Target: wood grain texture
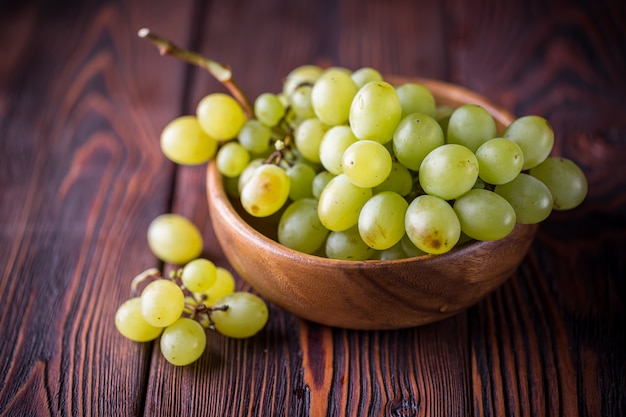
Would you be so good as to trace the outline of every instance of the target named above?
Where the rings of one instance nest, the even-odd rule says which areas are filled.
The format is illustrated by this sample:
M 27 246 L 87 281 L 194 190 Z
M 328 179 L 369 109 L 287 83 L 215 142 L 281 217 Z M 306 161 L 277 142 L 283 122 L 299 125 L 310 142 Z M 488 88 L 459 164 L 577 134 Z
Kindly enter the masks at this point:
M 248 416 L 626 416 L 626 163 L 626 7 L 624 1 L 535 0 L 516 2 L 446 0 L 442 2 L 382 1 L 250 1 L 54 1 L 0 2 L 0 298 L 0 416 Z M 165 161 L 157 145 L 159 132 L 171 118 L 192 112 L 202 95 L 224 89 L 205 73 L 159 54 L 135 34 L 144 26 L 229 65 L 250 97 L 280 88 L 282 77 L 295 66 L 308 63 L 351 67 L 373 66 L 388 74 L 432 77 L 463 84 L 520 115 L 537 113 L 548 118 L 556 133 L 555 153 L 577 160 L 588 175 L 591 192 L 583 205 L 572 212 L 555 213 L 541 226 L 530 253 L 512 278 L 490 297 L 464 313 L 435 324 L 398 331 L 347 331 L 313 324 L 286 313 L 272 304 L 267 328 L 253 339 L 238 341 L 209 333 L 207 353 L 192 367 L 174 368 L 161 359 L 158 344 L 137 344 L 124 340 L 113 327 L 113 312 L 129 294 L 129 280 L 143 269 L 159 265 L 147 248 L 144 235 L 150 219 L 170 210 L 190 217 L 205 233 L 205 255 L 229 267 L 212 231 L 205 195 L 204 167 L 178 168 Z M 238 289 L 250 289 L 238 278 Z

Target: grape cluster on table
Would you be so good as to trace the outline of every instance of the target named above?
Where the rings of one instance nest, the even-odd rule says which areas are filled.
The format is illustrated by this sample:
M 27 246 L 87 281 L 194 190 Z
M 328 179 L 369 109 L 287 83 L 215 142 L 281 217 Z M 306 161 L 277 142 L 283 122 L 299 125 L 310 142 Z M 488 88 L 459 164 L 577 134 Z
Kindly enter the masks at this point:
M 440 105 L 426 86 L 412 81 L 393 86 L 377 70 L 367 67 L 354 71 L 341 67 L 324 68 L 306 64 L 288 73 L 280 93 L 263 93 L 254 100 L 252 108 L 225 93 L 210 93 L 199 102 L 195 114 L 180 116 L 166 125 L 159 140 L 165 157 L 180 165 L 196 165 L 214 161 L 230 197 L 239 199 L 244 210 L 254 217 L 278 216 L 277 239 L 281 245 L 309 254 L 344 260 L 388 260 L 427 255 L 441 255 L 468 241 L 504 239 L 517 224 L 540 223 L 554 210 L 569 210 L 581 204 L 587 194 L 587 181 L 581 168 L 569 159 L 551 156 L 555 135 L 548 121 L 537 114 L 519 117 L 499 132 L 494 117 L 482 106 L 468 102 L 455 108 Z M 160 338 L 161 353 L 173 364 L 184 365 L 196 361 L 205 349 L 205 329 L 210 328 L 230 337 L 250 337 L 264 327 L 269 313 L 263 300 L 249 292 L 235 292 L 231 273 L 200 257 L 203 237 L 190 221 L 176 214 L 164 214 L 153 221 L 148 232 L 148 245 L 159 259 L 182 267 L 170 278 L 154 277 L 139 296 L 129 299 L 119 309 L 115 321 L 121 333 L 132 340 L 145 341 Z

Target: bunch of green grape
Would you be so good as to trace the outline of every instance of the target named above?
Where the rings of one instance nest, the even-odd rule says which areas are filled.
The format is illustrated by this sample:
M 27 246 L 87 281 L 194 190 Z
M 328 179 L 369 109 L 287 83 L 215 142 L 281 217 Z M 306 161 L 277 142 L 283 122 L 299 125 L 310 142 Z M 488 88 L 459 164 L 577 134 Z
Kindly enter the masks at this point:
M 198 164 L 214 159 L 232 197 L 239 198 L 244 209 L 255 217 L 280 216 L 276 238 L 280 243 L 295 250 L 336 259 L 393 259 L 445 253 L 462 243 L 474 240 L 495 240 L 505 238 L 518 223 L 529 224 L 541 222 L 554 210 L 572 209 L 583 201 L 588 190 L 584 172 L 571 160 L 551 156 L 555 134 L 547 120 L 535 115 L 520 117 L 499 133 L 494 117 L 483 107 L 469 103 L 453 109 L 438 105 L 430 89 L 412 81 L 395 86 L 386 81 L 376 69 L 366 67 L 353 71 L 340 67 L 323 68 L 307 64 L 288 73 L 280 93 L 263 93 L 254 100 L 253 117 L 248 117 L 239 102 L 228 94 L 210 94 L 198 103 L 196 115 L 176 118 L 165 129 L 161 138 L 163 151 L 172 161 L 183 164 Z
M 245 338 L 253 336 L 264 327 L 268 319 L 268 308 L 263 300 L 252 293 L 235 290 L 234 276 L 226 269 L 215 265 L 211 260 L 199 257 L 202 250 L 202 238 L 196 226 L 186 218 L 176 214 L 164 214 L 153 220 L 148 229 L 148 243 L 154 254 L 163 261 L 183 266 L 166 278 L 156 269 L 149 269 L 136 277 L 132 285 L 135 290 L 147 281 L 140 294 L 129 299 L 119 306 L 115 316 L 115 324 L 120 333 L 128 339 L 139 342 L 150 341 L 160 337 L 160 351 L 169 363 L 180 366 L 191 364 L 201 357 L 206 347 L 206 329 L 213 329 L 226 336 L 234 338 Z

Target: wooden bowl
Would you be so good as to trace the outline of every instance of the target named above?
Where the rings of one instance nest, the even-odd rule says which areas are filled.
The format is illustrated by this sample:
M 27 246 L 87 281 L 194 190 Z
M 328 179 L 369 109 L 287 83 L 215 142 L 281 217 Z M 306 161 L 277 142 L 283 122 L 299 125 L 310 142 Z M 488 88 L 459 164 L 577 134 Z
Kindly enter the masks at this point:
M 353 329 L 390 329 L 417 326 L 437 321 L 458 313 L 477 303 L 505 282 L 517 268 L 525 256 L 536 233 L 537 225 L 517 225 L 509 236 L 498 241 L 472 242 L 443 255 L 430 255 L 414 258 L 390 261 L 347 261 L 328 259 L 295 251 L 283 246 L 260 232 L 264 226 L 264 219 L 255 219 L 245 214 L 238 203 L 229 200 L 223 187 L 222 178 L 212 162 L 207 170 L 207 195 L 213 228 L 226 257 L 236 271 L 265 299 L 302 318 L 325 325 Z M 469 103 L 482 105 L 494 116 L 500 130 L 514 119 L 510 113 L 479 95 L 461 87 L 433 80 L 411 78 L 430 88 L 439 104 L 454 106 Z M 410 80 L 395 78 L 395 84 Z

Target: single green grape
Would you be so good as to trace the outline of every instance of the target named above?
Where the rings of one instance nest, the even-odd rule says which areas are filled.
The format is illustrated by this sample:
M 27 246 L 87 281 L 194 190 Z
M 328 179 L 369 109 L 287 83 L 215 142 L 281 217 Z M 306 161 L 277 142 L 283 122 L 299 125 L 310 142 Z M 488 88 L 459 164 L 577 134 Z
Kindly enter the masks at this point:
M 191 261 L 184 266 L 181 273 L 181 278 L 182 282 L 186 288 L 195 293 L 204 292 L 213 285 L 216 279 L 216 265 L 211 261 L 204 258 L 198 258 Z
M 290 187 L 289 198 L 294 201 L 304 198 L 313 198 L 312 184 L 316 174 L 315 170 L 310 165 L 303 162 L 297 162 L 285 169 L 290 181 Z
M 250 154 L 238 141 L 230 141 L 222 146 L 217 153 L 216 160 L 216 165 L 219 172 L 225 177 L 234 178 L 239 176 L 249 163 L 250 159 Z
M 554 133 L 552 128 L 546 119 L 540 116 L 531 115 L 521 117 L 513 121 L 510 125 L 506 127 L 502 135 L 505 138 L 513 141 L 519 145 L 524 155 L 524 164 L 522 170 L 527 170 L 536 166 L 545 160 L 550 154 L 552 150 L 554 142 Z
M 313 180 L 312 186 L 312 190 L 314 198 L 319 199 L 323 190 L 324 190 L 326 186 L 336 175 L 331 173 L 327 171 L 319 171 Z
M 390 174 L 392 166 L 392 159 L 387 148 L 378 142 L 370 140 L 359 140 L 347 148 L 344 152 L 342 158 L 342 165 L 343 173 L 356 185 L 363 188 L 371 188 L 381 184 Z
M 446 135 L 447 143 L 450 143 L 462 145 L 474 152 L 485 142 L 497 136 L 497 127 L 494 119 L 488 111 L 482 106 L 475 104 L 465 104 L 456 108 L 451 115 L 448 123 Z
M 383 78 L 379 71 L 373 68 L 369 67 L 363 67 L 354 71 L 351 75 L 352 80 L 354 81 L 358 88 L 360 88 L 366 84 L 371 81 L 383 81 Z
M 158 216 L 148 225 L 147 239 L 150 249 L 157 258 L 165 262 L 178 265 L 182 265 L 199 256 L 203 248 L 203 238 L 198 228 L 188 219 L 178 214 L 171 213 Z
M 479 167 L 477 159 L 473 152 L 464 146 L 456 144 L 445 144 L 434 149 L 426 156 L 420 166 L 419 175 L 419 181 L 422 188 L 427 194 L 433 195 L 441 198 L 445 200 L 452 200 L 462 195 L 473 187 L 478 177 Z
M 246 338 L 251 337 L 258 333 L 266 325 L 269 315 L 269 311 L 265 302 L 257 296 L 248 292 L 234 292 L 219 299 L 214 306 L 228 306 L 225 311 L 216 310 L 211 313 L 211 318 L 217 331 L 226 336 L 233 338 Z
M 353 184 L 345 174 L 341 174 L 331 179 L 321 193 L 318 203 L 318 215 L 320 220 L 325 227 L 332 231 L 341 231 L 357 225 L 360 211 L 363 206 L 372 195 L 371 189 L 359 187 Z
M 317 163 L 320 163 L 320 146 L 323 136 L 330 127 L 317 118 L 311 118 L 303 121 L 298 125 L 294 133 L 294 140 L 297 150 L 302 156 L 310 161 Z
M 240 196 L 242 190 L 244 186 L 252 176 L 257 168 L 263 165 L 266 161 L 262 158 L 256 158 L 251 160 L 246 167 L 242 172 L 239 177 L 236 178 L 237 184 L 238 195 Z M 225 177 L 224 180 L 228 180 L 228 177 Z
M 414 113 L 423 113 L 434 118 L 437 110 L 435 99 L 431 91 L 425 86 L 423 84 L 411 82 L 408 82 L 396 87 L 396 89 L 402 108 L 402 118 Z
M 373 193 L 376 194 L 383 191 L 391 191 L 404 196 L 408 195 L 413 190 L 413 178 L 411 173 L 408 168 L 398 161 L 393 161 L 392 164 L 391 171 L 386 179 L 380 184 L 373 188 Z
M 208 306 L 212 306 L 222 297 L 232 293 L 235 291 L 236 283 L 233 274 L 228 270 L 223 267 L 218 266 L 216 269 L 216 280 L 207 290 L 202 293 L 205 298 L 203 303 Z
M 270 148 L 271 132 L 270 128 L 254 118 L 250 120 L 246 121 L 239 133 L 238 138 L 239 143 L 249 152 L 252 154 L 261 154 L 267 151 Z
M 294 90 L 288 97 L 288 103 L 291 109 L 297 118 L 302 120 L 315 117 L 315 113 L 313 109 L 311 96 L 312 92 L 312 85 L 301 85 Z
M 256 117 L 260 122 L 269 127 L 275 127 L 285 115 L 285 107 L 276 94 L 268 93 L 263 93 L 257 97 L 254 103 L 254 113 Z
M 444 134 L 438 122 L 432 117 L 423 113 L 412 113 L 402 119 L 398 125 L 393 135 L 393 148 L 394 154 L 399 161 L 410 170 L 418 171 L 422 162 L 429 153 L 436 148 L 444 144 Z
M 358 230 L 363 241 L 369 246 L 377 250 L 384 250 L 390 248 L 399 242 L 405 233 L 404 220 L 408 205 L 407 201 L 400 195 L 391 191 L 384 191 L 372 196 L 365 204 L 360 212 L 358 222 Z
M 402 248 L 409 258 L 418 257 L 424 256 L 429 254 L 428 253 L 418 248 L 411 240 L 409 236 L 405 233 L 400 242 Z
M 580 205 L 584 200 L 588 191 L 588 183 L 584 173 L 580 167 L 573 161 L 569 159 L 561 157 L 549 157 L 538 165 L 530 169 L 529 174 L 539 180 L 547 186 L 550 191 L 553 198 L 553 206 L 554 210 L 567 210 L 572 209 Z
M 325 251 L 326 257 L 332 259 L 356 261 L 362 261 L 370 259 L 374 254 L 375 250 L 365 243 L 361 238 L 357 225 L 342 231 L 336 231 L 330 232 L 326 240 Z
M 239 104 L 232 96 L 222 93 L 213 93 L 204 97 L 198 104 L 196 111 L 196 116 L 203 130 L 210 136 L 219 141 L 228 140 L 235 138 L 246 121 L 246 116 L 243 110 Z
M 204 352 L 206 347 L 206 333 L 204 328 L 196 321 L 192 319 L 183 317 L 167 327 L 166 327 L 161 336 L 160 343 L 161 353 L 169 363 L 178 366 L 186 366 L 198 360 Z
M 277 212 L 285 203 L 289 197 L 290 187 L 290 181 L 286 171 L 277 165 L 269 164 L 264 164 L 254 170 L 249 179 L 242 188 L 240 198 L 243 208 L 250 214 L 256 217 L 267 217 Z
M 161 134 L 160 141 L 161 148 L 166 157 L 170 160 L 181 165 L 196 165 L 204 163 L 210 160 L 215 156 L 217 149 L 218 142 L 203 131 L 196 117 L 192 116 L 182 116 L 173 120 L 166 125 Z
M 349 126 L 343 125 L 333 126 L 325 132 L 320 143 L 319 152 L 319 156 L 321 164 L 326 170 L 335 175 L 338 175 L 343 172 L 342 163 L 342 158 L 345 151 L 348 147 L 357 141 L 357 140 Z
M 299 87 L 305 85 L 312 86 L 324 71 L 319 66 L 313 65 L 303 65 L 291 70 L 285 79 L 283 86 L 283 94 L 288 97 Z
M 522 224 L 533 224 L 538 223 L 546 219 L 552 211 L 553 203 L 553 197 L 548 187 L 539 180 L 527 174 L 521 173 L 513 180 L 505 184 L 497 185 L 493 191 L 507 200 L 511 205 L 515 211 L 516 217 L 516 222 Z
M 459 239 L 461 231 L 461 226 L 458 218 L 455 212 L 448 202 L 438 197 L 430 195 L 421 195 L 414 199 L 406 210 L 405 223 L 406 234 L 412 243 L 421 251 L 431 254 L 442 254 L 451 250 L 457 243 Z
M 465 234 L 474 239 L 483 241 L 492 240 L 498 240 L 507 236 L 514 229 L 516 222 L 515 210 L 508 201 L 501 196 L 491 191 L 483 189 L 473 189 L 455 200 L 453 207 L 461 223 L 461 229 Z
M 395 88 L 385 81 L 372 81 L 360 88 L 352 101 L 349 114 L 349 123 L 356 137 L 363 140 L 373 140 L 383 144 L 389 142 L 392 138 L 395 130 L 401 118 L 402 112 L 401 103 Z
M 144 342 L 156 339 L 161 333 L 164 328 L 151 325 L 144 319 L 141 310 L 141 297 L 135 297 L 127 300 L 118 307 L 115 316 L 115 324 L 117 329 L 124 337 L 137 342 Z
M 510 182 L 521 172 L 524 162 L 524 156 L 520 147 L 514 142 L 510 140 L 502 138 L 493 138 L 482 144 L 475 152 L 479 167 L 479 177 L 487 183 L 495 185 L 504 184 Z
M 395 244 L 395 245 L 388 249 L 375 251 L 373 255 L 368 259 L 374 260 L 378 260 L 387 261 L 391 260 L 404 259 L 408 258 L 408 256 L 404 250 L 401 241 Z
M 304 198 L 295 201 L 288 206 L 281 216 L 278 227 L 278 241 L 285 246 L 304 253 L 311 254 L 317 251 L 324 242 L 329 232 L 323 225 L 319 219 L 317 212 L 317 200 L 310 198 Z
M 357 86 L 348 73 L 338 69 L 331 69 L 325 71 L 316 81 L 312 89 L 311 95 L 312 107 L 317 117 L 325 124 L 329 126 L 341 125 L 347 122 L 352 101 L 358 90 Z
M 182 314 L 184 309 L 185 301 L 183 292 L 179 286 L 172 281 L 165 279 L 157 279 L 146 286 L 141 294 L 141 313 L 146 322 L 157 327 L 165 327 L 176 321 Z

